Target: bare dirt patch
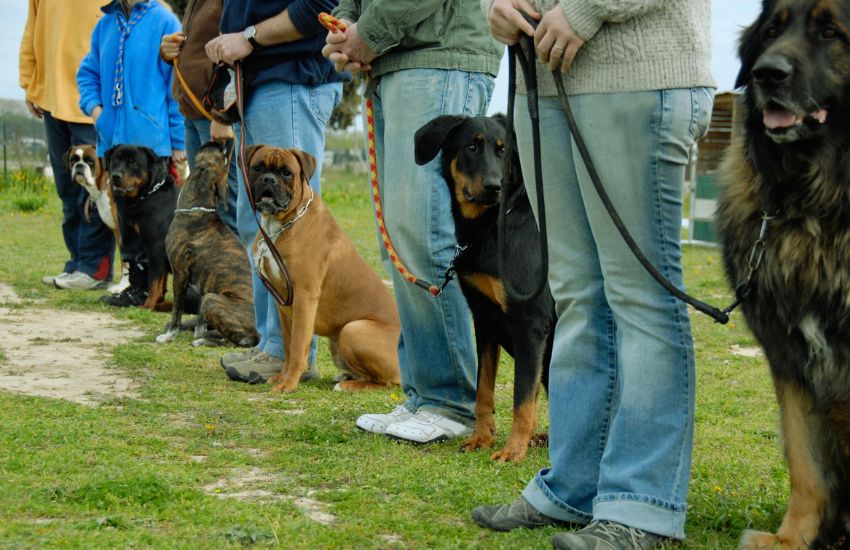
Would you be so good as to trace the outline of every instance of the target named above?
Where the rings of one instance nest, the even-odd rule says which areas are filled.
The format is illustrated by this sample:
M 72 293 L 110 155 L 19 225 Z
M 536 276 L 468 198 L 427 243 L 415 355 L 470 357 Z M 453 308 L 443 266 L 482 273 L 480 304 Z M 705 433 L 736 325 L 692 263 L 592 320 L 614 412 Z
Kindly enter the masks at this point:
M 39 396 L 65 399 L 87 405 L 95 405 L 105 399 L 116 397 L 136 397 L 134 381 L 109 365 L 110 347 L 116 342 L 122 342 L 144 335 L 130 324 L 107 314 L 38 308 L 19 307 L 20 299 L 8 285 L 0 284 L 0 324 L 4 336 L 0 344 L 4 356 L 0 362 L 0 390 Z

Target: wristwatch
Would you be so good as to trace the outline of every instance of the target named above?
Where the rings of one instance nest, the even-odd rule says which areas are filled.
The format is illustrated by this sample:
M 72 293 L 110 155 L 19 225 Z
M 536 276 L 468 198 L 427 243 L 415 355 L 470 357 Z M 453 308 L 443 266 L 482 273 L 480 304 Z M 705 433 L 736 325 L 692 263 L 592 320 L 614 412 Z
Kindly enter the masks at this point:
M 254 51 L 259 51 L 263 49 L 263 47 L 256 39 L 257 30 L 255 26 L 251 25 L 246 28 L 243 32 L 243 36 L 251 45 Z

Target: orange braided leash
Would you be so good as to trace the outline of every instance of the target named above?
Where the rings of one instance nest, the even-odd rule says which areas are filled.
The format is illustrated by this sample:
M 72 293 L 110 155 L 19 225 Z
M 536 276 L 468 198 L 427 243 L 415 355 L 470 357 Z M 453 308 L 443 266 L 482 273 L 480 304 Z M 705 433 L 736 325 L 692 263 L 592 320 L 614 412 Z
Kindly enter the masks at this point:
M 385 248 L 393 265 L 406 280 L 430 292 L 434 297 L 438 297 L 449 280 L 441 287 L 419 278 L 410 272 L 401 261 L 393 246 L 385 225 L 378 183 L 375 137 L 373 103 L 367 96 L 366 103 L 367 133 L 369 157 L 370 178 L 372 191 L 372 197 L 379 230 Z M 331 33 L 344 32 L 347 28 L 344 22 L 329 14 L 322 12 L 319 16 L 319 20 Z

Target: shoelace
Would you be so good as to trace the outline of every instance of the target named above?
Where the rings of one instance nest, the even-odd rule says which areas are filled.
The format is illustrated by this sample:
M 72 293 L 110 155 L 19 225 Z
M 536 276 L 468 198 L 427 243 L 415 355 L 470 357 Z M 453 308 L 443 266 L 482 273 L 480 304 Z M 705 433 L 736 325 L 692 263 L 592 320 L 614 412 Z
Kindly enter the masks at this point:
M 647 532 L 618 523 L 614 522 L 603 522 L 595 521 L 585 528 L 589 533 L 599 537 L 616 546 L 618 543 L 622 543 L 622 539 L 625 535 L 628 541 L 627 549 L 642 549 L 647 541 Z

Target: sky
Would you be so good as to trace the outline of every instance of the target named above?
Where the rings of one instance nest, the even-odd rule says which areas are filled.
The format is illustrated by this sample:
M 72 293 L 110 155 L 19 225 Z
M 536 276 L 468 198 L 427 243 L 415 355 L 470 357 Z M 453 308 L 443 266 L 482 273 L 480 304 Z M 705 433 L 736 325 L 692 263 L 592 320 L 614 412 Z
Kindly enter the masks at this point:
M 738 61 L 736 55 L 736 46 L 741 29 L 755 19 L 761 4 L 760 0 L 711 0 L 712 8 L 711 33 L 712 59 L 712 69 L 719 91 L 727 91 L 733 87 L 738 68 Z M 28 5 L 27 0 L 0 0 L 0 98 L 24 99 L 23 91 L 18 85 L 18 63 L 20 42 L 27 15 Z M 507 71 L 505 59 L 503 62 L 503 69 L 498 80 L 491 107 L 491 112 L 505 110 L 507 93 L 506 79 L 504 75 Z

